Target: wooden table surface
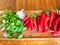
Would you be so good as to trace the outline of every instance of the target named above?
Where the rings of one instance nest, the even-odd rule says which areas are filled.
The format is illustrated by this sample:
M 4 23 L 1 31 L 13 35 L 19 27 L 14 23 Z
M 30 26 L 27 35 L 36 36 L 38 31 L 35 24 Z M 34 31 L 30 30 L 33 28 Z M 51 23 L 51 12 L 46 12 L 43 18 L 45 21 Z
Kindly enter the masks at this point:
M 28 38 L 16 39 L 11 39 L 3 38 L 5 39 L 1 38 L 0 39 L 0 45 L 60 45 L 60 38 Z

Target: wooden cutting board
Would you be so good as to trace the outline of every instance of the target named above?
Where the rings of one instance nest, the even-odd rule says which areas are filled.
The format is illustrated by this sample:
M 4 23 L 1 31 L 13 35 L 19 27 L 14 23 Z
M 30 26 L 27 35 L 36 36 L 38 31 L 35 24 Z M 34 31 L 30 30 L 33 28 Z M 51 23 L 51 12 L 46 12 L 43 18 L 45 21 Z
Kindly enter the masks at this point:
M 11 39 L 5 38 L 0 38 L 0 45 L 60 45 L 60 38 L 27 38 L 17 39 L 13 39 L 9 38 Z M 40 13 L 40 11 L 26 11 L 26 14 L 29 15 L 35 12 L 38 13 Z M 0 33 L 0 36 L 4 35 Z
M 60 45 L 60 38 L 29 38 L 17 39 L 8 39 L 4 38 L 6 39 L 0 39 L 0 45 Z

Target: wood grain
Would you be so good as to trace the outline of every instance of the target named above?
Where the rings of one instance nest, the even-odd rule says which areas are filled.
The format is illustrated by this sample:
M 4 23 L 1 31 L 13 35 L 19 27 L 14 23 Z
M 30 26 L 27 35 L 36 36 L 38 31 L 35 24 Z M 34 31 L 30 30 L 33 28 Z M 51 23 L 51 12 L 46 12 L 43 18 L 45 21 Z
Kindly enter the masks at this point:
M 34 45 L 32 44 L 37 45 L 60 45 L 60 38 L 25 38 L 21 39 L 17 40 L 19 39 L 8 39 L 0 40 L 0 45 Z
M 57 9 L 59 9 L 60 11 L 60 0 L 56 0 L 56 4 L 58 5 L 56 5 Z
M 56 9 L 56 0 L 17 0 L 18 2 L 18 10 L 22 9 L 23 8 L 26 10 L 37 10 L 48 9 L 52 9 L 50 10 L 55 9 Z M 24 5 L 24 3 L 25 3 L 25 4 Z
M 19 10 L 23 8 L 26 10 L 37 10 L 50 9 L 56 9 L 56 6 L 58 3 L 57 4 L 55 3 L 59 1 L 53 0 L 0 0 L 0 10 L 7 9 L 5 8 L 10 9 L 17 11 L 15 10 Z M 58 7 L 58 6 L 57 5 L 57 7 Z
M 0 0 L 0 10 L 7 9 L 15 10 L 16 12 L 16 0 Z

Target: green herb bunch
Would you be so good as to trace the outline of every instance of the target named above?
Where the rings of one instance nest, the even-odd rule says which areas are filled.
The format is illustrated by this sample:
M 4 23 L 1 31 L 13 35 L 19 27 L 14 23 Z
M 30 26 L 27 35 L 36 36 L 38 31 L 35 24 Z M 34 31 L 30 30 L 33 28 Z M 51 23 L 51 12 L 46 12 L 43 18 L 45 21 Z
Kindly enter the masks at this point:
M 22 34 L 25 29 L 26 31 L 26 26 L 25 28 L 23 24 L 25 23 L 22 22 L 22 18 L 21 20 L 16 13 L 17 12 L 14 12 L 10 10 L 4 10 L 3 16 L 1 17 L 0 18 L 0 22 L 2 22 L 0 25 L 3 29 L 3 27 L 6 29 L 7 33 L 7 37 L 12 38 L 18 38 L 18 39 L 22 38 L 23 35 Z M 16 35 L 17 36 L 14 35 L 15 33 Z

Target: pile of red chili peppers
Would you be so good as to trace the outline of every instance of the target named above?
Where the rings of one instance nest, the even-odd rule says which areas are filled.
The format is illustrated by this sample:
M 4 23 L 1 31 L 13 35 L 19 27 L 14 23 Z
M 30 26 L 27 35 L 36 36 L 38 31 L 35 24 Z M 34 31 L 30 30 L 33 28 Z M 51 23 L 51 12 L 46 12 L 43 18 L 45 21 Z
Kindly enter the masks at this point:
M 52 32 L 50 33 L 54 36 L 60 36 L 60 14 L 56 12 L 52 11 L 49 11 L 48 14 L 45 12 L 43 12 L 39 15 L 37 15 L 36 19 L 30 18 L 32 17 L 25 16 L 25 17 L 22 21 L 24 22 L 24 26 L 25 26 L 30 30 L 37 30 L 37 32 L 43 32 L 43 33 L 47 31 L 50 32 Z

